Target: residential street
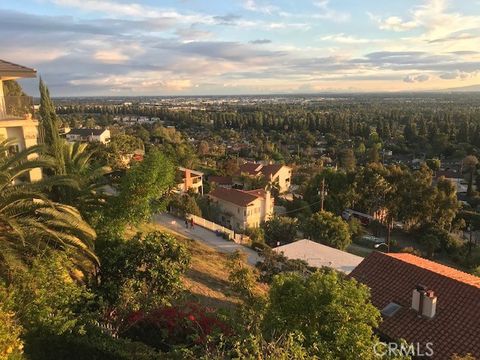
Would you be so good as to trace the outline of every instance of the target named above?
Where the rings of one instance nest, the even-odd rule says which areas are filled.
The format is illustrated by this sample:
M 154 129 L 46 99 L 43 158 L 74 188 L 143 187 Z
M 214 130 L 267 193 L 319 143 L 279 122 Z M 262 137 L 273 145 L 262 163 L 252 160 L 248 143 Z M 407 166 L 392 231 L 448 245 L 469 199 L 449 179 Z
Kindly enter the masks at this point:
M 244 246 L 235 243 L 231 241 L 227 241 L 217 235 L 213 232 L 197 225 L 195 225 L 194 229 L 186 228 L 183 220 L 177 218 L 167 213 L 162 213 L 154 216 L 153 221 L 163 226 L 184 236 L 204 243 L 220 252 L 227 253 L 231 253 L 237 250 L 244 252 L 248 256 L 248 261 L 251 265 L 255 265 L 260 259 L 259 255 L 253 250 Z

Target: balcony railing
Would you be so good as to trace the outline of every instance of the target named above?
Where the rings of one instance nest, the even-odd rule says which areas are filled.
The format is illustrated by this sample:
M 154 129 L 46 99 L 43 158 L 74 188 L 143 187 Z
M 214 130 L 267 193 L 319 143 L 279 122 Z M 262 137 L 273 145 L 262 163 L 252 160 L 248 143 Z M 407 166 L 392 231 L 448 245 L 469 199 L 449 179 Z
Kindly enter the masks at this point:
M 30 117 L 34 118 L 34 105 L 33 98 L 28 96 L 5 96 L 0 98 L 0 119 L 22 119 Z

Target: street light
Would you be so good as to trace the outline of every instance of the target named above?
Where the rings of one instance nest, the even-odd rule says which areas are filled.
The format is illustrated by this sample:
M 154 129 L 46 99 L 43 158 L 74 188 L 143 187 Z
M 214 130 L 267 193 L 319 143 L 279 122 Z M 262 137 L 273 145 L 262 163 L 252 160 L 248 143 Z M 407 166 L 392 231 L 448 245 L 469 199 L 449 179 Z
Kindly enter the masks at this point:
M 377 249 L 381 246 L 382 246 L 382 245 L 387 247 L 387 254 L 390 250 L 390 248 L 388 244 L 381 242 L 383 243 L 376 244 L 375 243 L 374 248 L 378 248 Z

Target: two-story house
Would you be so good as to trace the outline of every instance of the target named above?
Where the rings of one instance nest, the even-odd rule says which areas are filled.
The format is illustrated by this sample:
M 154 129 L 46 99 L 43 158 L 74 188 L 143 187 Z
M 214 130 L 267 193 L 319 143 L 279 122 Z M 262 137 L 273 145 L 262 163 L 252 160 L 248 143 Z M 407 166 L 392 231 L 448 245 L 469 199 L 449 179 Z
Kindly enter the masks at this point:
M 273 215 L 274 209 L 274 200 L 270 193 L 262 189 L 247 191 L 235 189 L 231 189 L 218 187 L 209 193 L 209 197 L 213 203 L 219 206 L 221 213 L 221 217 L 220 222 L 224 225 L 237 231 L 242 231 L 248 228 L 254 228 L 259 227 L 261 223 L 267 220 Z
M 11 96 L 8 94 L 4 94 L 3 87 L 3 81 L 20 79 L 21 78 L 36 78 L 36 70 L 2 60 L 0 60 L 0 140 L 11 139 L 15 139 L 15 144 L 12 145 L 10 151 L 14 153 L 25 149 L 29 147 L 37 145 L 38 133 L 38 121 L 33 117 L 34 113 L 33 99 L 28 96 Z M 41 179 L 42 173 L 40 167 L 29 171 L 29 181 L 37 181 Z M 32 154 L 29 158 L 33 158 L 37 155 Z
M 193 191 L 194 193 L 198 193 L 203 195 L 203 173 L 195 170 L 189 169 L 182 167 L 178 167 L 177 172 L 177 184 L 176 189 L 181 193 L 185 193 L 189 191 Z
M 239 166 L 239 170 L 237 175 L 246 175 L 252 177 L 264 177 L 268 182 L 270 184 L 278 188 L 280 194 L 289 191 L 291 185 L 292 171 L 290 167 L 280 164 L 269 164 L 265 165 L 258 163 L 247 162 Z

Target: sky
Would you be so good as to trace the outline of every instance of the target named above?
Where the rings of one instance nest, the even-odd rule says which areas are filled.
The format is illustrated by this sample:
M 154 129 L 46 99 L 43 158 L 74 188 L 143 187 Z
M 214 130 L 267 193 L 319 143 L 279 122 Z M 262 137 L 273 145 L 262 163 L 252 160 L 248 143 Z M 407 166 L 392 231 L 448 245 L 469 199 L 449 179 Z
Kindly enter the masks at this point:
M 480 0 L 275 0 L 139 0 L 135 2 L 124 0 L 0 0 L 0 58 L 37 69 L 54 96 L 143 95 L 210 95 L 291 93 L 410 91 L 446 89 L 480 84 Z M 22 82 L 27 90 L 33 91 L 37 84 L 32 80 Z

